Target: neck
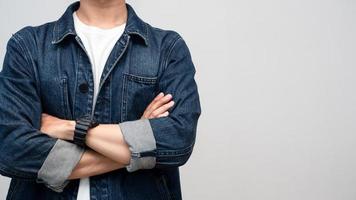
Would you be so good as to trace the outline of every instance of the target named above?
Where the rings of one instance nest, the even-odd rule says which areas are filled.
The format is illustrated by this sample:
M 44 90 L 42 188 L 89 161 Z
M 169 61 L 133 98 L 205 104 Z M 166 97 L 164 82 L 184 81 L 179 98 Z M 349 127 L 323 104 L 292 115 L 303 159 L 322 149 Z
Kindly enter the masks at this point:
M 127 18 L 127 10 L 125 0 L 81 0 L 79 9 L 77 11 L 77 15 L 79 19 L 83 22 L 88 25 L 94 26 L 105 29 L 112 28 L 121 25 L 126 22 Z

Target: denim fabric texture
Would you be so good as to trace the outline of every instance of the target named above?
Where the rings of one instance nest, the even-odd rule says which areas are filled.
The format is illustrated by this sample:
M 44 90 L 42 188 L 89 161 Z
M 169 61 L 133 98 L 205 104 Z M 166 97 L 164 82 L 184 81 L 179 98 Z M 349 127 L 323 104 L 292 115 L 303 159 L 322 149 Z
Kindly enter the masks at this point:
M 164 30 L 150 25 L 138 17 L 132 7 L 127 2 L 128 16 L 124 32 L 115 45 L 107 61 L 100 80 L 99 93 L 93 110 L 93 76 L 89 59 L 81 41 L 74 29 L 72 13 L 80 7 L 80 2 L 73 2 L 59 19 L 39 26 L 27 26 L 13 34 L 8 43 L 2 70 L 0 76 L 0 174 L 12 178 L 7 199 L 34 199 L 39 200 L 76 199 L 80 179 L 68 181 L 68 176 L 79 161 L 85 149 L 69 141 L 52 138 L 40 132 L 41 120 L 41 113 L 47 113 L 63 119 L 73 120 L 83 116 L 90 116 L 101 124 L 119 124 L 132 153 L 131 166 L 90 178 L 90 191 L 91 199 L 156 200 L 181 199 L 179 168 L 187 162 L 193 150 L 198 122 L 201 111 L 198 89 L 194 77 L 196 71 L 187 45 L 180 34 L 172 30 Z M 176 104 L 169 111 L 169 116 L 151 119 L 141 119 L 144 110 L 159 92 L 171 93 Z

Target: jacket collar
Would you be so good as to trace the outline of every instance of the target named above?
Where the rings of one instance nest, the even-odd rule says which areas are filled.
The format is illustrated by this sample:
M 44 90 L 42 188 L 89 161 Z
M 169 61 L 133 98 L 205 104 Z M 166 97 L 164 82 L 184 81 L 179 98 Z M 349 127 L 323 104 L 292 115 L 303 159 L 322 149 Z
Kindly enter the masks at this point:
M 73 3 L 66 9 L 66 10 L 64 14 L 56 21 L 53 30 L 53 35 L 52 44 L 56 44 L 59 43 L 64 40 L 67 36 L 72 35 L 76 35 L 72 14 L 75 11 L 79 8 L 80 2 L 78 1 Z M 136 35 L 143 39 L 146 46 L 148 45 L 148 34 L 147 30 L 148 28 L 146 23 L 139 18 L 132 7 L 132 6 L 127 3 L 125 3 L 127 8 L 127 17 L 126 26 L 124 32 L 125 32 L 130 35 Z

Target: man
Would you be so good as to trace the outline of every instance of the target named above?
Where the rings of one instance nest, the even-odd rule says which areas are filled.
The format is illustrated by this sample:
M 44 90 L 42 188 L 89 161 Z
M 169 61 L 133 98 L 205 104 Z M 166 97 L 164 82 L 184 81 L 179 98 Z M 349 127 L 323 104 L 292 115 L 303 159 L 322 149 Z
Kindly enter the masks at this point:
M 181 199 L 179 175 L 178 167 L 186 163 L 192 152 L 194 144 L 198 119 L 201 113 L 198 91 L 194 78 L 195 70 L 188 47 L 180 34 L 172 30 L 165 30 L 153 27 L 139 18 L 131 6 L 123 0 L 81 0 L 70 5 L 59 20 L 34 27 L 26 27 L 13 34 L 8 43 L 3 68 L 0 74 L 0 168 L 1 174 L 12 178 L 7 199 L 122 199 L 126 200 L 173 199 Z

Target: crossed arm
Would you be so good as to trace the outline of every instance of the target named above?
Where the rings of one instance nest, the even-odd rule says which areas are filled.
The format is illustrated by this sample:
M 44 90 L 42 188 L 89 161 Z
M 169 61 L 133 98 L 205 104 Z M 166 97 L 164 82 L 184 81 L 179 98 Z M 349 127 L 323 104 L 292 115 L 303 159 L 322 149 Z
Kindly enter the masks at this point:
M 52 131 L 46 131 L 45 122 L 42 115 L 43 111 L 38 70 L 33 55 L 37 55 L 22 35 L 31 34 L 24 30 L 13 35 L 7 45 L 7 49 L 2 70 L 0 76 L 0 174 L 12 178 L 25 179 L 43 183 L 56 192 L 62 192 L 69 179 L 85 177 L 103 173 L 116 169 L 126 167 L 129 173 L 140 169 L 169 168 L 182 166 L 187 162 L 192 152 L 195 141 L 197 123 L 201 112 L 199 96 L 196 83 L 194 79 L 195 69 L 187 45 L 179 34 L 171 32 L 169 44 L 165 45 L 166 53 L 162 57 L 162 64 L 157 85 L 158 90 L 174 96 L 175 107 L 168 113 L 156 111 L 166 117 L 147 118 L 123 122 L 117 125 L 103 124 L 89 131 L 86 145 L 91 148 L 87 150 L 67 141 L 72 138 L 74 121 L 62 121 L 58 118 L 50 123 L 57 124 Z
M 101 124 L 96 127 L 89 130 L 86 139 L 86 145 L 91 148 L 86 150 L 85 151 L 79 162 L 73 170 L 68 179 L 74 179 L 88 177 L 108 172 L 122 168 L 129 164 L 131 157 L 131 153 L 128 145 L 125 141 L 120 128 L 118 124 Z M 55 138 L 72 141 L 74 135 L 75 121 L 60 119 L 44 113 L 41 119 L 41 132 L 53 138 Z M 169 115 L 168 109 L 174 105 L 174 101 L 172 101 L 172 95 L 160 93 L 147 107 L 141 118 L 145 118 L 150 119 L 154 118 L 165 117 Z

